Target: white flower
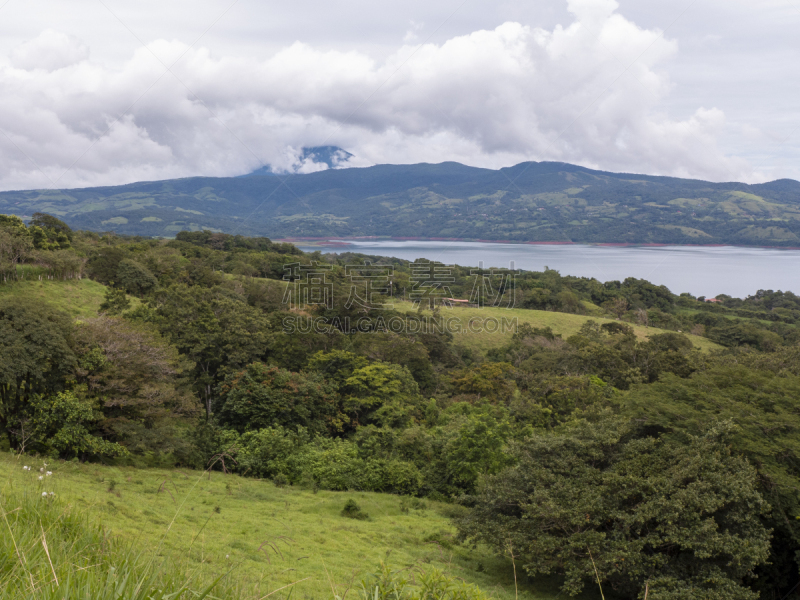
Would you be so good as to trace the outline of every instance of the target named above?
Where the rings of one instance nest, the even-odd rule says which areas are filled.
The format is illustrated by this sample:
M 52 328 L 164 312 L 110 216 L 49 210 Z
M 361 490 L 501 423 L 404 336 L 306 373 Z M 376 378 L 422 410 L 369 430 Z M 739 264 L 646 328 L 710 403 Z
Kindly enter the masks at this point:
M 48 495 L 48 493 L 46 492 L 42 492 L 42 497 L 47 497 Z
M 40 481 L 43 480 L 43 476 L 40 475 L 38 478 Z
M 46 470 L 44 468 L 40 468 L 40 472 L 42 473 Z
M 51 497 L 55 495 L 54 492 L 49 492 L 49 496 L 51 496 Z
M 26 465 L 27 466 L 23 466 L 23 470 L 25 470 L 29 471 L 31 469 L 30 467 Z
M 52 472 L 51 471 L 47 471 L 46 474 L 46 476 L 51 476 L 52 474 Z

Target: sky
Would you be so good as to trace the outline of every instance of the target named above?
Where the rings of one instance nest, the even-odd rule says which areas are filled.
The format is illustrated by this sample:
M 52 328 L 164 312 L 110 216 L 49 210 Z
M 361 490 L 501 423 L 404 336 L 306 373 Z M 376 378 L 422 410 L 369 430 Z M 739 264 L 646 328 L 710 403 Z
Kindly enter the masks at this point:
M 0 189 L 70 188 L 192 176 L 234 176 L 268 165 L 280 171 L 309 172 L 328 167 L 302 154 L 302 148 L 334 144 L 354 154 L 343 166 L 452 161 L 494 169 L 529 160 L 561 161 L 611 171 L 748 182 L 800 177 L 800 0 L 536 0 L 341 1 L 193 0 L 0 0 Z

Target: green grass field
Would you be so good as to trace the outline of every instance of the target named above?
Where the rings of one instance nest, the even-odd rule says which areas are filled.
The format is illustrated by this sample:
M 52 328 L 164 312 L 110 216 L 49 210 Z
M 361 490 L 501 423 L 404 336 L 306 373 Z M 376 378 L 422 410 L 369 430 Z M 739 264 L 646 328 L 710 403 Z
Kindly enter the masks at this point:
M 565 339 L 577 333 L 585 321 L 592 320 L 600 324 L 615 321 L 604 317 L 577 315 L 557 312 L 522 309 L 510 309 L 494 307 L 475 308 L 469 307 L 455 307 L 451 309 L 440 309 L 441 316 L 446 319 L 458 319 L 460 333 L 454 333 L 455 343 L 479 349 L 483 351 L 500 346 L 508 342 L 513 334 L 512 330 L 485 331 L 494 328 L 494 324 L 516 320 L 518 325 L 528 323 L 537 328 L 551 327 L 554 332 L 561 335 Z M 643 340 L 654 334 L 666 333 L 666 330 L 627 323 L 632 326 L 637 337 Z M 708 339 L 685 333 L 695 346 L 704 351 L 722 348 Z M 396 309 L 410 312 L 415 310 L 411 302 L 394 302 Z
M 46 467 L 54 474 L 38 482 L 40 460 L 0 452 L 0 492 L 5 496 L 27 489 L 37 495 L 54 490 L 59 501 L 87 512 L 93 522 L 98 522 L 124 542 L 166 558 L 171 565 L 207 581 L 230 570 L 238 585 L 254 600 L 295 581 L 294 597 L 302 600 L 333 598 L 332 588 L 340 598 L 351 584 L 354 598 L 361 578 L 385 561 L 395 569 L 436 567 L 479 586 L 497 600 L 553 599 L 559 594 L 554 581 L 529 581 L 518 569 L 519 590 L 516 596 L 511 561 L 495 556 L 481 546 L 475 549 L 456 544 L 447 511 L 454 507 L 425 500 L 426 507 L 402 512 L 399 496 L 375 493 L 314 491 L 289 487 L 276 487 L 274 483 L 215 472 L 210 475 L 192 471 L 145 469 L 56 461 Z M 346 501 L 352 497 L 371 518 L 365 522 L 339 515 Z M 32 471 L 22 471 L 25 464 L 32 466 Z M 286 598 L 289 587 L 278 595 Z M 594 598 L 590 589 L 584 598 Z
M 49 280 L 41 281 L 35 280 L 15 282 L 11 284 L 0 284 L 0 298 L 7 297 L 20 297 L 37 299 L 63 311 L 75 318 L 87 318 L 97 316 L 97 312 L 103 300 L 106 287 L 87 278 L 61 281 L 57 280 Z

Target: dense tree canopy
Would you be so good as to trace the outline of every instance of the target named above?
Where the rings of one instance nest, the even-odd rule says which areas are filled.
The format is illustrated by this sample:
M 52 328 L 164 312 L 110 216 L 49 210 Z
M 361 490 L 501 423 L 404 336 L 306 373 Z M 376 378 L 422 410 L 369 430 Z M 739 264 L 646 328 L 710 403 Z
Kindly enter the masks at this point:
M 68 317 L 43 305 L 16 298 L 8 299 L 0 298 L 0 400 L 0 425 L 5 431 L 12 447 L 18 447 L 24 435 L 25 423 L 30 414 L 29 406 L 33 399 L 41 395 L 51 394 L 64 390 L 65 380 L 75 367 L 76 361 L 74 349 L 74 327 Z
M 252 363 L 242 371 L 231 373 L 220 386 L 220 396 L 215 406 L 215 412 L 220 424 L 241 432 L 266 428 L 276 425 L 290 429 L 302 427 L 314 433 L 336 432 L 341 429 L 342 416 L 336 403 L 335 386 L 326 382 L 318 373 L 298 374 L 276 367 L 271 367 L 262 363 Z
M 754 599 L 758 596 L 743 584 L 768 554 L 770 533 L 758 519 L 769 507 L 759 493 L 755 470 L 742 458 L 731 453 L 725 438 L 729 426 L 719 425 L 682 445 L 657 436 L 638 435 L 626 422 L 603 419 L 596 423 L 577 423 L 559 435 L 535 435 L 512 447 L 517 464 L 499 475 L 488 477 L 472 500 L 473 511 L 459 523 L 462 536 L 487 542 L 501 553 L 513 553 L 528 574 L 555 573 L 564 574 L 563 591 L 574 594 L 596 579 L 624 597 L 648 597 L 670 599 Z

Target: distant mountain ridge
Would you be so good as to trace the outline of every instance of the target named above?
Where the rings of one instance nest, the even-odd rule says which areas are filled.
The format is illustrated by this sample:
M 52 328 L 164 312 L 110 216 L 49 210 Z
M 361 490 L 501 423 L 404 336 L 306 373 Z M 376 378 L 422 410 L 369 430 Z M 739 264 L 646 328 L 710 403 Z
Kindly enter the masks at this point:
M 26 216 L 38 211 L 54 214 L 76 228 L 132 234 L 170 237 L 182 229 L 206 229 L 276 238 L 295 237 L 345 237 L 368 236 L 477 239 L 516 241 L 610 243 L 727 244 L 766 246 L 800 246 L 800 182 L 784 179 L 762 184 L 718 183 L 689 179 L 598 171 L 566 163 L 529 162 L 498 170 L 470 167 L 453 161 L 438 164 L 380 165 L 364 168 L 340 168 L 302 174 L 218 178 L 198 177 L 115 186 L 53 191 L 40 190 L 0 192 L 0 212 Z

